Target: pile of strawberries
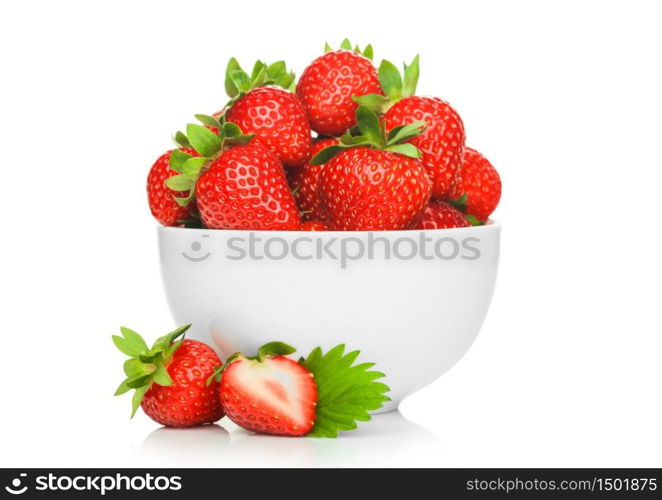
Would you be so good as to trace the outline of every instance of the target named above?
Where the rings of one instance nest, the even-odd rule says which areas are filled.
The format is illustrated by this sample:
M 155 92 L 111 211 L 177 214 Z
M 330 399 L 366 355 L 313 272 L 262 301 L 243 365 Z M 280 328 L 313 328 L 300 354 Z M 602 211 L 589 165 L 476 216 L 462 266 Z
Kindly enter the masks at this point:
M 339 432 L 356 429 L 358 421 L 371 420 L 369 412 L 380 408 L 389 398 L 385 394 L 390 388 L 378 380 L 386 375 L 371 369 L 375 363 L 356 363 L 360 351 L 345 352 L 345 345 L 338 345 L 325 353 L 318 347 L 305 357 L 295 360 L 288 357 L 296 349 L 281 342 L 271 342 L 262 346 L 254 357 L 234 352 L 223 364 L 213 349 L 203 342 L 182 338 L 191 325 L 185 325 L 156 340 L 150 349 L 139 334 L 128 328 L 120 327 L 121 335 L 112 336 L 114 345 L 129 358 L 124 363 L 125 378 L 114 394 L 119 395 L 134 390 L 132 405 L 134 416 L 139 406 L 152 420 L 169 427 L 184 428 L 216 422 L 225 416 L 241 427 L 257 433 L 288 436 L 337 437 Z
M 147 186 L 150 208 L 155 218 L 163 225 L 223 229 L 262 230 L 332 230 L 353 231 L 376 230 L 435 229 L 483 224 L 495 209 L 501 196 L 501 179 L 491 163 L 476 150 L 465 147 L 465 130 L 459 114 L 446 102 L 438 98 L 415 96 L 419 73 L 418 56 L 401 71 L 384 59 L 377 70 L 372 62 L 372 46 L 362 51 L 345 40 L 340 51 L 329 48 L 306 68 L 298 81 L 282 61 L 268 65 L 258 60 L 249 76 L 233 58 L 227 66 L 225 89 L 231 99 L 222 110 L 212 115 L 195 115 L 200 124 L 190 124 L 174 136 L 179 148 L 163 154 L 150 169 Z

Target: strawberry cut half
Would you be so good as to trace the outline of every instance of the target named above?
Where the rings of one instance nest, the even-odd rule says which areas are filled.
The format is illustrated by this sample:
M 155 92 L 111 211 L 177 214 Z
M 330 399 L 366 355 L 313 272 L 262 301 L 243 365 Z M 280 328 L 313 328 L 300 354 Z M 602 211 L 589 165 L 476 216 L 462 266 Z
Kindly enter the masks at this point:
M 239 354 L 234 355 L 229 358 L 222 372 L 220 387 L 220 399 L 227 416 L 237 425 L 251 431 L 269 434 L 291 436 L 301 436 L 310 432 L 315 422 L 315 413 L 318 394 L 315 381 L 311 373 L 299 363 L 283 355 L 295 351 L 282 343 L 272 343 L 262 347 L 257 357 L 245 357 Z

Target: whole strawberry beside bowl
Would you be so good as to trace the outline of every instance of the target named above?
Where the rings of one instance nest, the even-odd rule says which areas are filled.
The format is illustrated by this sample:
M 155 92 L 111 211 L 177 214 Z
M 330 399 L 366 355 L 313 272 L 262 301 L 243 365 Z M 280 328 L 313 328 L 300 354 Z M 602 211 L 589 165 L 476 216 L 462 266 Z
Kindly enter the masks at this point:
M 169 427 L 188 427 L 215 422 L 224 416 L 219 399 L 218 382 L 207 386 L 206 381 L 221 366 L 221 362 L 214 350 L 204 343 L 194 340 L 178 340 L 191 327 L 188 325 L 177 329 L 167 335 L 159 338 L 150 349 L 140 335 L 126 327 L 121 328 L 122 336 L 113 336 L 113 341 L 118 349 L 130 357 L 124 364 L 125 379 L 117 389 L 116 395 L 121 395 L 131 390 L 135 390 L 132 401 L 132 417 L 140 405 L 146 414 L 156 422 Z

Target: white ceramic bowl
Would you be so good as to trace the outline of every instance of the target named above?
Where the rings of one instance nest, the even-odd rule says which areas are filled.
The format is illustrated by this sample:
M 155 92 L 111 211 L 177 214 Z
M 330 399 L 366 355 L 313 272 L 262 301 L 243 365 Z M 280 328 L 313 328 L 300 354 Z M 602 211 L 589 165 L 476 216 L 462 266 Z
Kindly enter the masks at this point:
M 386 374 L 392 400 L 382 411 L 394 410 L 402 399 L 433 381 L 454 365 L 470 347 L 477 335 L 489 307 L 497 275 L 500 226 L 492 221 L 485 226 L 444 230 L 368 232 L 321 232 L 227 231 L 159 227 L 160 256 L 165 290 L 176 324 L 193 323 L 188 336 L 214 345 L 223 358 L 234 352 L 255 353 L 260 345 L 275 339 L 291 344 L 304 356 L 319 344 L 326 350 L 340 343 L 362 351 L 360 360 L 378 363 L 375 367 Z

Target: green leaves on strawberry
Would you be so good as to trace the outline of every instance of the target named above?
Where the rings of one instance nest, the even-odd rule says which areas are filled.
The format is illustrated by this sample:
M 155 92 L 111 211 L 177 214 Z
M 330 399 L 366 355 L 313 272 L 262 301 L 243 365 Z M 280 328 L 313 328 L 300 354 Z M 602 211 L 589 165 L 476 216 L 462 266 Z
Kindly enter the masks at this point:
M 294 72 L 287 70 L 285 61 L 278 61 L 269 65 L 259 60 L 254 65 L 250 75 L 243 70 L 238 62 L 235 58 L 231 58 L 228 63 L 226 70 L 225 85 L 226 94 L 233 99 L 246 93 L 253 89 L 268 85 L 275 85 L 294 92 L 296 85 Z
M 383 403 L 391 400 L 384 394 L 390 390 L 386 384 L 376 381 L 385 376 L 383 373 L 371 370 L 375 363 L 363 363 L 355 364 L 361 351 L 355 350 L 344 355 L 345 345 L 341 344 L 324 354 L 320 347 L 313 350 L 308 357 L 299 362 L 312 374 L 317 386 L 318 395 L 315 424 L 307 436 L 335 438 L 340 431 L 355 430 L 358 421 L 368 421 L 372 418 L 368 412 L 380 409 Z
M 196 117 L 203 125 L 195 124 L 188 124 L 186 128 L 186 134 L 179 132 L 175 135 L 175 140 L 179 145 L 186 144 L 200 156 L 195 156 L 180 150 L 175 150 L 170 157 L 170 168 L 179 174 L 169 177 L 165 182 L 166 186 L 176 192 L 188 191 L 188 195 L 184 197 L 172 195 L 176 202 L 183 207 L 189 206 L 195 195 L 195 187 L 197 180 L 205 167 L 227 147 L 232 144 L 247 144 L 254 136 L 250 135 L 245 135 L 236 124 L 225 121 L 223 116 L 219 119 L 209 115 L 197 114 Z M 204 125 L 220 130 L 218 135 Z
M 123 353 L 130 357 L 124 364 L 125 379 L 116 390 L 115 395 L 121 395 L 133 389 L 135 390 L 132 403 L 132 417 L 134 416 L 142 401 L 144 395 L 153 383 L 163 386 L 170 386 L 173 382 L 165 367 L 166 364 L 183 341 L 174 342 L 187 331 L 191 325 L 185 325 L 160 338 L 149 348 L 141 336 L 131 329 L 124 327 L 119 328 L 123 336 L 112 336 L 113 343 Z
M 404 70 L 402 75 L 395 65 L 387 60 L 383 60 L 380 65 L 378 70 L 380 85 L 385 95 L 375 94 L 370 94 L 353 97 L 354 101 L 361 105 L 366 106 L 372 110 L 379 113 L 385 113 L 391 106 L 405 97 L 416 95 L 415 94 L 420 72 L 419 63 L 419 57 L 417 54 L 410 65 L 404 64 Z
M 362 105 L 357 108 L 356 117 L 358 135 L 352 135 L 351 131 L 347 131 L 340 139 L 339 144 L 327 147 L 313 157 L 310 164 L 317 165 L 323 164 L 347 149 L 362 146 L 366 146 L 376 149 L 399 154 L 412 158 L 419 158 L 421 154 L 420 150 L 411 144 L 405 142 L 421 134 L 425 129 L 426 123 L 422 121 L 392 128 L 387 134 L 383 124 L 376 113 L 369 106 Z
M 149 417 L 160 424 L 171 427 L 189 427 L 214 422 L 223 417 L 223 410 L 220 402 L 218 382 L 206 386 L 205 382 L 222 363 L 211 347 L 199 341 L 181 338 L 191 325 L 185 325 L 160 338 L 149 348 L 139 334 L 127 328 L 121 327 L 122 336 L 113 336 L 113 341 L 117 348 L 130 358 L 124 362 L 125 379 L 114 394 L 119 395 L 135 389 L 132 401 L 132 418 L 140 405 Z
M 341 42 L 340 49 L 345 50 L 352 51 L 365 57 L 373 61 L 373 48 L 371 44 L 368 44 L 362 51 L 358 45 L 351 46 L 353 45 L 347 37 Z M 325 53 L 330 52 L 334 50 L 328 43 L 325 43 L 324 51 Z

